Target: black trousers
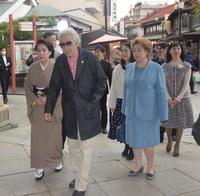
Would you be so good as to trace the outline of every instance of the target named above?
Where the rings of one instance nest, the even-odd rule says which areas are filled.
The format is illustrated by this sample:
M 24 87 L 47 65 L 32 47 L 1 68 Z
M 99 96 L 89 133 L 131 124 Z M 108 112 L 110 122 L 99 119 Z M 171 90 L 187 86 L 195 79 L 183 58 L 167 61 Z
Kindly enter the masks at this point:
M 7 92 L 9 87 L 10 75 L 9 71 L 3 70 L 1 70 L 0 73 L 0 80 L 2 91 L 3 99 L 6 100 L 7 98 Z
M 160 143 L 163 143 L 164 139 L 164 135 L 165 129 L 164 127 L 160 126 Z M 176 136 L 176 129 L 172 129 L 172 137 L 175 136 Z
M 194 87 L 193 74 L 193 69 L 191 72 L 190 82 L 189 85 L 190 85 L 190 89 L 191 93 L 194 92 Z
M 107 125 L 107 104 L 106 106 L 107 102 L 107 94 L 104 94 L 100 101 L 101 116 L 101 127 L 102 129 L 106 129 Z

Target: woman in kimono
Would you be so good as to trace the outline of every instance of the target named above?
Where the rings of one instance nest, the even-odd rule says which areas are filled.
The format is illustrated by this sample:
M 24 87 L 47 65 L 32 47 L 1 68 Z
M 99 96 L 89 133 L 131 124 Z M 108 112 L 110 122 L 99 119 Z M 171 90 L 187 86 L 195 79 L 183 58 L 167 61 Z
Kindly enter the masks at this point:
M 191 74 L 191 67 L 192 67 L 189 63 L 184 61 L 184 52 L 182 47 L 179 42 L 174 42 L 168 47 L 167 54 L 167 60 L 163 67 L 166 79 L 167 90 L 167 94 L 169 106 L 169 117 L 168 121 L 164 122 L 162 126 L 166 128 L 168 138 L 168 142 L 165 150 L 169 153 L 172 147 L 172 128 L 177 128 L 176 135 L 176 142 L 174 146 L 173 156 L 178 158 L 179 154 L 179 147 L 183 131 L 183 129 L 192 128 L 193 124 L 193 113 L 191 101 L 188 91 Z
M 50 58 L 53 54 L 53 46 L 47 41 L 42 39 L 38 41 L 36 48 L 38 55 L 38 61 L 32 64 L 29 69 L 27 76 L 24 83 L 27 103 L 27 114 L 29 119 L 31 123 L 31 168 L 36 168 L 35 177 L 36 180 L 40 180 L 44 175 L 45 168 L 54 167 L 56 172 L 61 171 L 63 166 L 62 157 L 62 142 L 61 121 L 62 115 L 61 102 L 59 98 L 55 107 L 55 111 L 53 114 L 53 120 L 49 123 L 44 120 L 44 108 L 46 100 L 46 97 L 51 76 L 54 66 L 54 60 Z
M 122 116 L 121 110 L 123 98 L 124 88 L 124 77 L 125 73 L 126 65 L 134 61 L 133 57 L 130 43 L 125 43 L 122 45 L 121 54 L 121 62 L 114 68 L 112 78 L 111 89 L 110 94 L 108 107 L 111 109 L 112 115 L 110 123 L 110 129 L 108 134 L 108 138 L 112 139 L 116 139 L 116 128 L 120 125 Z M 122 156 L 127 158 L 127 160 L 132 160 L 134 157 L 133 149 L 127 144 L 125 144 L 125 147 L 122 153 Z
M 142 149 L 144 152 L 147 160 L 147 164 L 146 179 L 151 181 L 154 177 L 155 172 L 154 157 L 154 147 L 160 143 L 160 121 L 165 121 L 168 117 L 168 105 L 167 101 L 165 80 L 164 73 L 162 67 L 158 64 L 150 60 L 151 56 L 152 46 L 151 42 L 143 38 L 136 38 L 133 44 L 133 55 L 136 61 L 137 62 L 132 63 L 127 66 L 125 74 L 124 97 L 122 108 L 122 112 L 126 117 L 125 125 L 126 125 L 125 133 L 125 137 L 126 143 L 130 145 L 134 149 L 135 163 L 133 169 L 129 172 L 129 176 L 135 176 L 138 174 L 143 172 L 144 168 L 142 160 Z

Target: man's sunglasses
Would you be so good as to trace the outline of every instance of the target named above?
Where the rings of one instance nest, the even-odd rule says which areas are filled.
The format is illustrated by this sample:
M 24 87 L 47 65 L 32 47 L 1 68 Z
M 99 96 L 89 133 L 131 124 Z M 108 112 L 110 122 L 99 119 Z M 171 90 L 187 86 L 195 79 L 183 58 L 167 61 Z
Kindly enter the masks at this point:
M 63 43 L 65 42 L 61 42 L 60 45 L 59 43 L 60 47 L 65 47 L 66 46 L 70 47 L 72 45 L 72 41 L 66 41 L 68 42 Z

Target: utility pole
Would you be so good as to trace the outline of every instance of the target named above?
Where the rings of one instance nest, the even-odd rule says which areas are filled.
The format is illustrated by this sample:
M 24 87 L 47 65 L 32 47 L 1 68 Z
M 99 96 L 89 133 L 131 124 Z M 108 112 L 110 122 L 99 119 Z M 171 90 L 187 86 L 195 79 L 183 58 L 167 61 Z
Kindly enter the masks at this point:
M 104 8 L 105 22 L 105 31 L 107 34 L 107 15 L 108 15 L 107 11 L 107 7 L 108 5 L 107 4 L 107 0 L 104 0 Z
M 178 32 L 179 38 L 180 40 L 181 32 L 181 21 L 182 23 L 181 18 L 181 9 L 185 8 L 184 7 L 184 2 L 179 2 L 178 5 Z

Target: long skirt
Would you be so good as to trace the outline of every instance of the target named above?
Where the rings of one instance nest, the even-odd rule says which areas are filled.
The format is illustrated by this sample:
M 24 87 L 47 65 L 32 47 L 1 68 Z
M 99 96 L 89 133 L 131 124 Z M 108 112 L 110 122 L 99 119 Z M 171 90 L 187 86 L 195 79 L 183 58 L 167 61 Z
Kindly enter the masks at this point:
M 120 125 L 122 116 L 121 110 L 122 106 L 122 99 L 117 99 L 116 108 L 114 113 L 112 114 L 110 123 L 110 127 L 108 135 L 108 138 L 115 140 L 116 138 L 116 128 Z

